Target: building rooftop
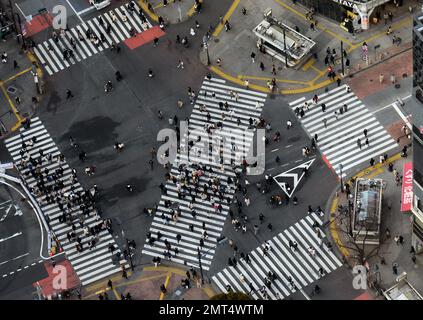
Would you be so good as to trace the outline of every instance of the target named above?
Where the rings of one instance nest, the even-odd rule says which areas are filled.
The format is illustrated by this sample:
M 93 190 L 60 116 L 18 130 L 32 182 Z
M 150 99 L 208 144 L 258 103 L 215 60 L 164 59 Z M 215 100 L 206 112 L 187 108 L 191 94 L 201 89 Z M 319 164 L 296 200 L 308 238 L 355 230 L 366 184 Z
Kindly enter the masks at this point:
M 423 300 L 423 298 L 406 279 L 406 273 L 402 273 L 397 279 L 397 284 L 390 288 L 385 291 L 384 292 L 385 297 L 390 300 Z

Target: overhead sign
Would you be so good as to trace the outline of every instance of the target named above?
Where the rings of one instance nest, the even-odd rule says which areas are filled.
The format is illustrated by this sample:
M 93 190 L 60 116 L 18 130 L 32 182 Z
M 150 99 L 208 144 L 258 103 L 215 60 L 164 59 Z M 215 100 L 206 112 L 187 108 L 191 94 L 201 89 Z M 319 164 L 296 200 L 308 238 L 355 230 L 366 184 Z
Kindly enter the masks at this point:
M 401 199 L 401 212 L 404 212 L 412 210 L 411 209 L 413 198 L 413 166 L 412 162 L 404 163 L 403 172 L 402 194 Z
M 356 8 L 357 4 L 352 1 L 344 0 L 331 0 L 345 6 L 352 8 Z
M 314 158 L 300 165 L 278 175 L 273 178 L 278 184 L 288 197 L 291 198 L 291 197 L 298 186 L 300 181 L 305 175 L 305 168 L 307 171 L 316 159 Z

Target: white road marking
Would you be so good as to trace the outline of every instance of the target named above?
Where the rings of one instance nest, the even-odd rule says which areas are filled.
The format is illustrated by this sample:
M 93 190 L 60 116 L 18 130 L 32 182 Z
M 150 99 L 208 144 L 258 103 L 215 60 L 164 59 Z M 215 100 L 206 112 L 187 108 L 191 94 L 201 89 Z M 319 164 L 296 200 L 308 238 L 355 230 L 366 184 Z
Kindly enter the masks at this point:
M 11 236 L 6 238 L 0 239 L 0 243 L 13 238 L 18 236 L 22 235 L 22 232 L 18 232 L 16 233 Z
M 86 13 L 95 9 L 95 8 L 96 7 L 93 6 L 89 7 L 80 11 L 76 12 L 80 15 L 84 14 Z
M 401 110 L 399 108 L 396 102 L 394 102 L 393 105 L 393 107 L 397 113 L 398 113 L 402 120 L 403 120 L 410 130 L 412 130 L 412 126 L 408 119 L 406 119 L 412 115 L 405 116 Z
M 393 106 L 393 103 L 389 104 L 372 112 L 374 114 L 383 110 L 389 108 Z M 413 95 L 408 95 L 406 96 L 401 98 L 402 101 L 407 100 Z

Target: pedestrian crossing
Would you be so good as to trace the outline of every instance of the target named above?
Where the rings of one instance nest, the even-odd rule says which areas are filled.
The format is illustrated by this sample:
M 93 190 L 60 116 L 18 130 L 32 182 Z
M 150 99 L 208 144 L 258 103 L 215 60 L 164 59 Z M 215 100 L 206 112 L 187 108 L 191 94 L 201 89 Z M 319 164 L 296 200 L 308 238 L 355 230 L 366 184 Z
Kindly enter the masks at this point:
M 38 202 L 51 229 L 59 241 L 82 284 L 87 285 L 121 271 L 122 263 L 128 268 L 127 260 L 116 258 L 121 251 L 117 246 L 113 236 L 92 206 L 88 207 L 89 211 L 83 212 L 79 203 L 72 201 L 78 193 L 84 190 L 79 182 L 72 180 L 72 169 L 65 161 L 58 158 L 61 153 L 40 119 L 36 117 L 31 120 L 31 124 L 29 129 L 20 128 L 19 134 L 5 140 L 5 144 L 24 180 Z M 43 192 L 38 192 L 37 180 L 31 171 L 39 169 L 47 177 L 45 186 L 53 186 L 55 180 L 61 180 L 63 184 L 60 190 L 52 190 L 50 194 L 54 200 L 50 201 Z M 76 227 L 74 232 L 81 240 L 83 251 L 79 253 L 76 248 L 76 241 L 68 239 L 68 232 L 72 232 L 72 223 Z M 58 198 L 66 199 L 65 206 L 69 223 L 60 220 L 64 213 L 59 207 Z M 98 228 L 98 238 L 92 233 L 88 233 L 84 230 L 87 226 L 92 230 Z M 21 152 L 23 141 L 26 145 L 27 154 Z M 93 248 L 89 248 L 91 241 L 95 238 L 97 243 Z M 28 161 L 29 157 L 37 161 L 37 165 L 31 165 L 31 160 Z M 63 174 L 57 173 L 59 168 L 63 168 Z M 110 244 L 114 244 L 114 250 L 109 249 Z M 81 217 L 85 217 L 81 225 Z M 52 175 L 56 173 L 56 179 Z
M 358 97 L 351 91 L 347 85 L 342 85 L 318 96 L 317 104 L 313 103 L 311 99 L 307 101 L 304 97 L 289 104 L 293 111 L 304 109 L 305 115 L 299 119 L 312 138 L 317 134 L 317 145 L 322 153 L 324 158 L 336 172 L 340 177 L 342 165 L 342 175 L 346 176 L 356 167 L 364 163 L 368 163 L 372 157 L 377 162 L 380 156 L 397 147 L 398 145 L 376 118 L 366 107 Z M 339 112 L 345 104 L 347 107 L 347 111 Z M 363 130 L 367 130 L 368 145 L 366 142 L 366 137 Z M 325 110 L 323 113 L 322 104 L 326 106 Z M 306 102 L 309 104 L 309 108 L 305 107 Z
M 130 10 L 127 5 L 122 5 L 89 20 L 73 28 L 63 31 L 58 37 L 56 42 L 52 37 L 34 47 L 34 51 L 37 57 L 49 75 L 62 71 L 96 54 L 103 52 L 105 49 L 112 48 L 112 44 L 117 44 L 127 39 L 131 38 L 130 30 L 133 28 L 138 34 L 152 27 L 151 23 L 146 19 L 141 10 L 133 0 L 134 10 Z M 97 37 L 98 41 L 87 36 L 87 30 L 91 30 L 93 35 Z M 72 49 L 73 55 L 66 58 L 64 52 Z M 108 32 L 108 26 L 110 24 L 110 31 Z
M 250 125 L 250 116 L 253 122 L 259 120 L 267 96 L 266 94 L 229 85 L 222 79 L 206 77 L 196 98 L 192 113 L 188 120 L 188 132 L 181 135 L 180 151 L 172 164 L 170 173 L 175 179 L 169 178 L 166 183 L 166 194 L 162 194 L 160 202 L 154 216 L 150 231 L 152 238 L 157 239 L 158 235 L 162 235 L 160 239 L 150 243 L 148 238 L 141 253 L 154 257 L 169 259 L 173 262 L 195 267 L 199 266 L 198 248 L 200 248 L 201 261 L 203 270 L 209 270 L 229 209 L 230 203 L 234 197 L 236 185 L 235 183 L 243 153 L 249 149 L 254 137 L 254 132 L 245 131 Z M 205 145 L 204 152 L 195 144 L 190 148 L 190 141 L 198 141 L 198 136 Z M 206 147 L 211 140 L 216 144 L 210 148 Z M 220 161 L 220 151 L 224 151 Z M 172 206 L 166 207 L 166 201 Z M 205 243 L 200 246 L 200 239 Z M 206 132 L 205 128 L 210 130 L 210 134 Z M 177 239 L 178 233 L 182 238 Z M 166 246 L 165 239 L 170 245 Z M 195 186 L 197 178 L 199 183 Z M 179 212 L 179 217 L 174 216 Z
M 267 242 L 268 249 L 266 254 L 264 250 L 266 243 L 249 253 L 247 257 L 239 259 L 235 266 L 229 266 L 212 277 L 212 281 L 221 292 L 226 293 L 230 290 L 242 292 L 250 295 L 255 299 L 267 299 L 276 300 L 286 298 L 293 293 L 307 286 L 340 267 L 342 263 L 326 245 L 326 237 L 321 228 L 323 222 L 320 217 L 313 212 L 285 230 Z M 269 278 L 269 271 L 276 276 L 269 286 L 264 285 Z M 292 247 L 289 242 L 297 242 L 297 248 Z

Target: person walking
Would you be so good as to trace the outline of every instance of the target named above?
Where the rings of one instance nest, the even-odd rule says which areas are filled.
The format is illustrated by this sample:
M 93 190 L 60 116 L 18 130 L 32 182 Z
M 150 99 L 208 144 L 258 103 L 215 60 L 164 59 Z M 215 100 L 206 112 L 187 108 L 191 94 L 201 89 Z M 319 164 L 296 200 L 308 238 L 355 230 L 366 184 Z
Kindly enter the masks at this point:
M 264 63 L 262 62 L 261 61 L 259 66 L 261 70 L 262 71 L 266 70 L 265 69 Z
M 4 51 L 1 56 L 2 63 L 7 63 L 8 56 L 6 52 Z
M 322 120 L 325 128 L 327 128 L 327 119 L 326 118 L 322 118 L 324 119 Z
M 337 121 L 338 119 L 338 110 L 335 110 L 334 112 L 334 116 Z
M 396 263 L 394 263 L 392 267 L 393 272 L 396 276 L 398 273 L 398 264 Z
M 357 140 L 357 144 L 360 150 L 362 149 L 361 139 L 359 137 Z
M 413 253 L 411 259 L 414 265 L 415 263 L 416 265 L 416 257 L 415 253 Z
M 254 230 L 254 234 L 257 235 L 259 230 L 259 226 L 258 225 L 254 225 L 253 230 Z
M 226 32 L 230 30 L 231 30 L 231 26 L 228 20 L 226 20 L 224 24 L 225 30 Z
M 323 102 L 321 105 L 322 112 L 325 112 L 326 108 L 326 106 Z
M 384 75 L 382 72 L 379 76 L 379 80 L 380 84 L 382 84 L 384 80 Z
M 287 122 L 287 130 L 288 130 L 292 127 L 292 123 L 291 120 L 288 119 Z
M 178 68 L 184 69 L 184 62 L 181 60 L 179 60 L 177 67 Z
M 66 98 L 67 100 L 73 97 L 74 97 L 71 90 L 69 89 L 67 89 L 66 92 Z
M 253 64 L 254 62 L 255 64 L 255 59 L 256 55 L 253 51 L 250 56 Z

